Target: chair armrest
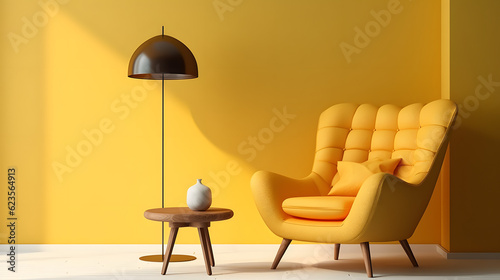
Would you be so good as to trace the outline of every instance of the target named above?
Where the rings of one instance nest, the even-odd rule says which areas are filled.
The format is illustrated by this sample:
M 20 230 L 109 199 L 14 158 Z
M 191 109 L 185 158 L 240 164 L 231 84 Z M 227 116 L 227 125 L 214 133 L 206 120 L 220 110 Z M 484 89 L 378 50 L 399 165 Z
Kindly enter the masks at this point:
M 321 195 L 312 177 L 310 176 L 303 179 L 295 179 L 278 174 L 266 171 L 257 171 L 252 177 L 250 182 L 255 203 L 263 219 L 270 229 L 273 230 L 273 225 L 276 225 L 282 222 L 286 218 L 290 216 L 282 211 L 282 202 L 286 199 L 291 197 L 306 196 L 314 196 Z
M 346 227 L 351 223 L 355 223 L 360 227 L 355 230 L 359 232 L 358 239 L 372 242 L 375 241 L 390 241 L 407 239 L 412 235 L 426 208 L 429 200 L 427 193 L 429 189 L 433 190 L 425 185 L 436 183 L 425 180 L 421 183 L 417 185 L 408 183 L 393 175 L 385 173 L 379 173 L 369 176 L 362 185 L 355 200 L 348 216 L 345 220 Z

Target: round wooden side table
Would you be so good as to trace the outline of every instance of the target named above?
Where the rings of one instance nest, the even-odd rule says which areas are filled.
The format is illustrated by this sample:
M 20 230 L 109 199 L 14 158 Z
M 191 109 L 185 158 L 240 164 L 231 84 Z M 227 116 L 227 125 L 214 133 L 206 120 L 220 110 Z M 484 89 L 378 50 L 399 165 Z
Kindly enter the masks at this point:
M 211 267 L 215 266 L 215 262 L 208 229 L 211 222 L 230 219 L 234 214 L 232 210 L 223 208 L 210 208 L 205 211 L 194 211 L 186 207 L 173 207 L 169 208 L 158 208 L 146 210 L 143 215 L 150 220 L 168 222 L 171 229 L 162 267 L 161 274 L 165 275 L 167 270 L 177 234 L 180 227 L 194 227 L 198 228 L 199 235 L 205 261 L 206 269 L 208 275 L 212 275 Z

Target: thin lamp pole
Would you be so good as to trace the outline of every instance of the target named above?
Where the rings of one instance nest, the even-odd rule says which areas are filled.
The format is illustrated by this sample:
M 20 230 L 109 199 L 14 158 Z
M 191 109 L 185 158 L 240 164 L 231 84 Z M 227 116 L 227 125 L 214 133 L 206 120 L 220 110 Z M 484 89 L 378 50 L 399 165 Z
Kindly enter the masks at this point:
M 162 74 L 162 208 L 164 208 L 164 74 Z M 162 254 L 161 252 L 162 257 L 162 261 L 163 261 L 164 255 L 163 255 L 165 251 L 164 250 L 164 223 L 162 220 Z
M 164 106 L 164 73 L 162 73 L 162 208 L 164 208 L 164 176 L 164 125 L 164 119 L 165 121 L 164 114 L 165 109 Z M 165 250 L 164 249 L 164 223 L 162 220 L 162 250 L 161 254 L 162 258 L 161 258 L 163 262 L 164 260 L 164 254 Z M 162 38 L 164 35 L 164 26 L 162 26 Z

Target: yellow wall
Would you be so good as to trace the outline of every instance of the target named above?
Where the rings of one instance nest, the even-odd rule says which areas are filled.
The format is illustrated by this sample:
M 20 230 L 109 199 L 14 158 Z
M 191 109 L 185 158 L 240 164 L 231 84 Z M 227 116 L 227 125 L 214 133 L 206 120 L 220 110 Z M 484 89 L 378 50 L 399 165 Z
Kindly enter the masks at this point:
M 450 99 L 450 0 L 441 0 L 441 98 L 446 99 Z M 441 185 L 441 236 L 440 245 L 447 250 L 450 251 L 450 157 L 449 146 L 444 159 L 440 176 L 439 182 Z
M 253 203 L 249 186 L 250 177 L 256 170 L 265 169 L 296 177 L 306 176 L 311 169 L 317 120 L 320 113 L 332 104 L 343 102 L 404 105 L 415 102 L 427 102 L 441 97 L 441 7 L 439 1 L 376 0 L 372 1 L 226 1 L 163 0 L 131 1 L 65 0 L 43 8 L 36 1 L 8 0 L 0 3 L 1 58 L 3 66 L 0 70 L 1 108 L 1 171 L 15 165 L 18 169 L 18 191 L 19 243 L 159 243 L 160 225 L 141 216 L 145 209 L 160 207 L 161 126 L 160 83 L 126 78 L 128 61 L 134 50 L 144 41 L 160 33 L 163 24 L 166 33 L 184 42 L 194 53 L 198 61 L 200 77 L 194 80 L 166 81 L 166 206 L 184 206 L 186 189 L 200 178 L 214 190 L 214 206 L 233 208 L 235 215 L 232 220 L 213 224 L 212 239 L 213 243 L 275 243 L 280 241 L 264 225 Z M 411 243 L 439 243 L 441 238 L 441 189 L 439 185 Z M 178 237 L 180 243 L 198 243 L 195 230 L 185 229 Z M 283 131 L 270 130 L 270 122 L 284 112 Z M 380 24 L 374 15 L 392 15 Z M 5 228 L 1 227 L 0 243 L 5 243 Z M 5 191 L 0 191 L 1 206 L 6 200 Z M 369 32 L 371 37 L 358 34 L 358 28 Z M 255 137 L 260 140 L 254 147 L 250 139 Z M 0 211 L 0 220 L 5 222 L 5 211 Z M 84 155 L 75 157 L 75 149 Z
M 451 99 L 459 104 L 461 112 L 451 143 L 450 164 L 451 168 L 450 179 L 450 252 L 500 252 L 500 244 L 497 239 L 500 234 L 500 224 L 498 220 L 500 192 L 498 174 L 500 164 L 496 158 L 500 153 L 500 133 L 498 127 L 500 120 L 499 110 L 500 106 L 500 60 L 498 55 L 500 48 L 500 17 L 500 2 L 492 0 L 469 1 L 463 0 L 452 0 L 451 5 Z

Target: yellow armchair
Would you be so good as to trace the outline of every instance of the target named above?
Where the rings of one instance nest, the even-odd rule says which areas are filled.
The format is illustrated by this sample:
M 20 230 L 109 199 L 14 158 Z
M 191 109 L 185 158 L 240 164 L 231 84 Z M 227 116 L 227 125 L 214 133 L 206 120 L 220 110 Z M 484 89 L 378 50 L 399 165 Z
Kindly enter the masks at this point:
M 284 239 L 271 267 L 275 269 L 292 240 L 335 244 L 334 259 L 338 259 L 340 244 L 361 243 L 368 278 L 373 276 L 369 247 L 369 242 L 400 241 L 413 266 L 418 266 L 407 240 L 411 237 L 427 206 L 435 186 L 446 151 L 449 135 L 458 110 L 456 104 L 449 100 L 438 100 L 425 104 L 413 104 L 402 108 L 392 105 L 377 107 L 371 105 L 339 104 L 331 107 L 322 113 L 319 119 L 314 163 L 310 175 L 301 179 L 295 179 L 267 171 L 258 171 L 252 176 L 251 185 L 256 205 L 264 221 L 272 232 Z M 368 162 L 386 161 L 390 159 L 397 159 L 399 163 L 393 171 L 367 173 L 367 178 L 363 180 L 354 192 L 343 194 L 340 185 L 357 178 L 358 171 L 345 171 L 337 166 L 356 163 L 354 167 L 364 169 Z

